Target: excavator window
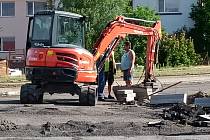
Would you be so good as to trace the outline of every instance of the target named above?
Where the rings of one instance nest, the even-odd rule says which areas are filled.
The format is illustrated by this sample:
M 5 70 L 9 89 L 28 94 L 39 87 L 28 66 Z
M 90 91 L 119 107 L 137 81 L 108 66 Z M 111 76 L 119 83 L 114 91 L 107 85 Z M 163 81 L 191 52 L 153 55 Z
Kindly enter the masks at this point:
M 63 16 L 59 16 L 58 18 L 57 29 L 57 43 L 60 44 L 69 44 L 79 46 L 83 46 L 83 25 L 82 21 L 78 18 L 68 17 Z
M 31 49 L 31 43 L 32 35 L 32 31 L 33 27 L 32 29 L 33 25 L 33 17 L 29 17 L 28 29 L 27 33 L 27 37 L 26 48 L 26 53 L 30 47 Z
M 32 40 L 50 40 L 50 33 L 52 21 L 52 16 L 50 15 L 36 15 L 34 19 L 34 23 L 32 36 Z

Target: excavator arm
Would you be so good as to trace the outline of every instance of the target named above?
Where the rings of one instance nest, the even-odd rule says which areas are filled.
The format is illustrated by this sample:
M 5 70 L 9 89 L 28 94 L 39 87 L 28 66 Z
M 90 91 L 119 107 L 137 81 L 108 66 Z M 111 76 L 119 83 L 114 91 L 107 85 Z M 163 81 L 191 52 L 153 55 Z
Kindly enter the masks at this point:
M 99 71 L 100 71 L 105 61 L 109 56 L 112 50 L 118 45 L 119 41 L 123 39 L 128 35 L 142 35 L 147 36 L 146 60 L 146 64 L 145 77 L 144 82 L 150 82 L 154 80 L 154 66 L 155 56 L 157 53 L 157 44 L 161 37 L 161 22 L 159 21 L 148 21 L 140 19 L 131 18 L 127 18 L 122 16 L 118 16 L 114 21 L 110 22 L 102 32 L 94 47 L 94 53 L 93 51 L 94 61 L 99 63 L 96 64 Z M 153 23 L 153 27 L 147 27 L 139 25 L 139 22 L 148 22 Z M 100 57 L 103 56 L 102 58 Z

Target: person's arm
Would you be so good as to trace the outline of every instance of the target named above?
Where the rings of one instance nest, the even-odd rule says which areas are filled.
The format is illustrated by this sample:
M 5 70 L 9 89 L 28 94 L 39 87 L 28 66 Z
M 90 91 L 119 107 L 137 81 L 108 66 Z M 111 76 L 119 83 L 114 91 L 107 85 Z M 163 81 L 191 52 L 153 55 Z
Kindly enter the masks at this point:
M 116 64 L 114 56 L 114 52 L 112 51 L 110 56 L 112 60 L 113 64 L 112 62 L 113 68 L 112 66 L 113 69 L 112 71 L 115 75 L 116 73 Z
M 116 73 L 116 63 L 114 58 L 113 60 L 113 69 L 115 75 Z
M 131 61 L 131 65 L 130 70 L 134 69 L 135 59 L 135 54 L 133 50 L 130 50 L 129 55 Z

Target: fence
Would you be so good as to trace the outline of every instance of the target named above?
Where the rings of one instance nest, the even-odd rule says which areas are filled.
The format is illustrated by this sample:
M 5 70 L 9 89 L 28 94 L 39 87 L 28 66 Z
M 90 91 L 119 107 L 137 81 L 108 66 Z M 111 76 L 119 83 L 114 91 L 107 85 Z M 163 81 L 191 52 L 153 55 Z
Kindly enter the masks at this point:
M 25 57 L 26 59 L 25 50 L 23 49 L 15 49 L 15 51 L 4 51 L 0 52 L 0 75 L 3 76 L 8 74 L 8 70 L 9 68 L 12 69 L 20 69 L 24 71 L 25 63 Z
M 15 68 L 23 69 L 25 66 L 25 56 L 26 58 L 25 54 L 25 50 L 23 49 L 17 49 L 14 51 L 9 51 L 7 59 L 8 63 L 8 67 L 12 69 L 17 69 Z

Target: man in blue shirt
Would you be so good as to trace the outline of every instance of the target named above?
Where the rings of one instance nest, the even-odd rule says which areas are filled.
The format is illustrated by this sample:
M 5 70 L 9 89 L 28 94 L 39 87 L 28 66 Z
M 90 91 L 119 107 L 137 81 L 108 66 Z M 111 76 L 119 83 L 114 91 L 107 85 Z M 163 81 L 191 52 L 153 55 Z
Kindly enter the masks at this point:
M 125 52 L 122 57 L 121 60 L 121 69 L 123 72 L 123 78 L 125 82 L 127 87 L 131 87 L 133 78 L 133 72 L 135 60 L 135 53 L 131 48 L 131 44 L 128 40 L 127 42 L 126 40 L 124 48 Z

